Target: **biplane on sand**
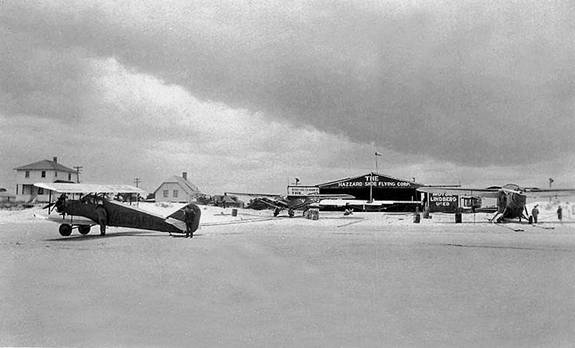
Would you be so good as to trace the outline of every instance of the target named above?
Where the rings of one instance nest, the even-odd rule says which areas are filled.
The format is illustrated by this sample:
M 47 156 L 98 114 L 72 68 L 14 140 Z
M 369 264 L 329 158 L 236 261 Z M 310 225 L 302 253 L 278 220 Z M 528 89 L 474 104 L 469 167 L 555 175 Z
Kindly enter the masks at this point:
M 192 219 L 190 223 L 192 232 L 198 229 L 202 210 L 196 205 L 191 203 L 171 209 L 167 209 L 162 212 L 146 210 L 138 205 L 139 196 L 144 196 L 146 192 L 136 187 L 128 185 L 108 185 L 61 183 L 36 183 L 35 186 L 49 191 L 49 202 L 45 207 L 48 211 L 47 219 L 60 224 L 59 233 L 63 236 L 69 236 L 75 228 L 82 235 L 89 234 L 93 225 L 100 225 L 100 235 L 106 235 L 106 226 L 121 227 L 150 230 L 172 233 L 186 233 L 185 210 L 188 206 L 192 212 Z

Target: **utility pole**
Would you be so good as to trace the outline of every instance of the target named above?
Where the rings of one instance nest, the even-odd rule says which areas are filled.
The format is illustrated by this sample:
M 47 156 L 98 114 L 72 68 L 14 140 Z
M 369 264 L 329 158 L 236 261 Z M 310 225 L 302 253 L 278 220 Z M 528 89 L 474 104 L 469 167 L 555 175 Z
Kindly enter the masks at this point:
M 72 168 L 76 169 L 77 179 L 77 183 L 80 183 L 80 179 L 79 176 L 81 172 L 82 166 L 75 166 Z
M 134 184 L 135 182 L 136 187 L 139 187 L 139 185 L 142 181 L 139 177 L 135 177 L 134 180 Z

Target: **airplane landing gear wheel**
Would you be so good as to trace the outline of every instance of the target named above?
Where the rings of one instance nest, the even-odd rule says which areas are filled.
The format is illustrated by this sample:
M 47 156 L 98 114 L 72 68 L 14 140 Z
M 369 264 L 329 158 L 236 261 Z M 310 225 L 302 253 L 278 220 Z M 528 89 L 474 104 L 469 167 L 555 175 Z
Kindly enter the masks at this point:
M 69 224 L 61 224 L 59 228 L 59 233 L 63 236 L 70 236 L 72 231 L 72 226 Z
M 91 226 L 89 225 L 79 225 L 78 228 L 79 233 L 83 235 L 85 235 L 89 233 L 91 228 Z

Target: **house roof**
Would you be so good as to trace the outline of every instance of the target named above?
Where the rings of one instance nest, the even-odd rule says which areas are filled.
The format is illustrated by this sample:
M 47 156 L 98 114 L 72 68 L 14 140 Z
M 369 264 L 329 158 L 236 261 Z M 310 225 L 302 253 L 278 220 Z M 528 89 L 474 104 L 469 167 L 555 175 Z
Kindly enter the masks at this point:
M 154 192 L 154 195 L 161 188 L 163 184 L 168 183 L 176 183 L 188 194 L 196 193 L 200 193 L 198 187 L 191 183 L 187 180 L 181 177 L 177 176 L 172 176 L 163 182 Z
M 76 170 L 69 168 L 58 163 L 53 161 L 47 160 L 44 160 L 36 162 L 30 164 L 15 168 L 13 169 L 18 171 L 27 170 L 56 170 L 62 172 L 76 173 Z

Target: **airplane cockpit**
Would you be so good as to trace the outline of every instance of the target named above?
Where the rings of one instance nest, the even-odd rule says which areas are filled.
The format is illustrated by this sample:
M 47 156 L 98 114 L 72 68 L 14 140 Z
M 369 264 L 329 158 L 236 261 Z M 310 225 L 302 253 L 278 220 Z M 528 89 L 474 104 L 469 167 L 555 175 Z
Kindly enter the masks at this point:
M 92 194 L 86 194 L 79 199 L 80 202 L 87 205 L 91 204 L 92 205 L 99 205 L 103 204 L 103 200 L 106 198 L 98 195 Z

